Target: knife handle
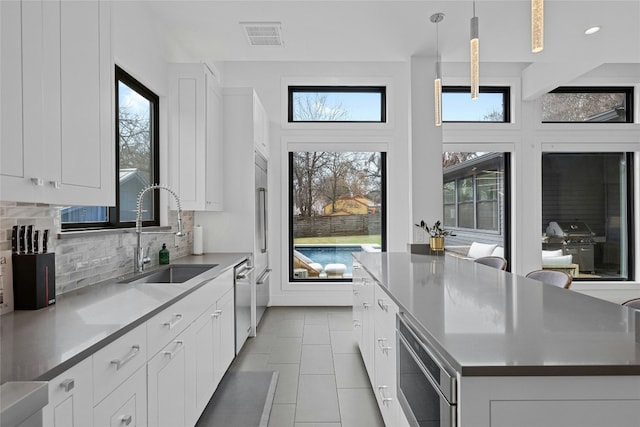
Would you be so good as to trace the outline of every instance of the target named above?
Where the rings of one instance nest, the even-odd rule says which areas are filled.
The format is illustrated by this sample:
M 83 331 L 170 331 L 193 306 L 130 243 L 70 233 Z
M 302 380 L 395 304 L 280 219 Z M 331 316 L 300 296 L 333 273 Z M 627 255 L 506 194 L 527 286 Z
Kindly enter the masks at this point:
M 28 225 L 26 229 L 26 249 L 27 253 L 32 253 L 33 251 L 33 225 Z
M 18 252 L 18 231 L 19 227 L 16 225 L 12 227 L 11 245 L 13 254 Z
M 33 247 L 34 253 L 38 253 L 39 251 L 39 230 L 35 230 L 34 232 L 33 239 Z
M 48 247 L 48 238 L 49 230 L 47 229 L 46 228 L 43 232 L 42 251 L 42 253 L 47 253 Z
M 26 227 L 23 225 L 24 226 L 20 226 L 19 233 L 19 243 L 18 241 L 19 247 L 19 252 L 23 254 L 24 252 L 25 254 L 25 231 Z

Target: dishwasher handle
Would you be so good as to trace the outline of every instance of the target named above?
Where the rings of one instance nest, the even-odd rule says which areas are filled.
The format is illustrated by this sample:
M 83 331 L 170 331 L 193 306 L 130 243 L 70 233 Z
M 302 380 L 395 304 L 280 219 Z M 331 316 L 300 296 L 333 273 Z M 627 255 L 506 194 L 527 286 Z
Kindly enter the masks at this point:
M 238 280 L 243 280 L 248 278 L 251 273 L 255 270 L 255 267 L 250 267 L 237 272 L 236 271 L 235 279 Z
M 265 269 L 261 275 L 256 279 L 256 285 L 261 285 L 265 283 L 269 276 L 272 271 L 272 269 Z

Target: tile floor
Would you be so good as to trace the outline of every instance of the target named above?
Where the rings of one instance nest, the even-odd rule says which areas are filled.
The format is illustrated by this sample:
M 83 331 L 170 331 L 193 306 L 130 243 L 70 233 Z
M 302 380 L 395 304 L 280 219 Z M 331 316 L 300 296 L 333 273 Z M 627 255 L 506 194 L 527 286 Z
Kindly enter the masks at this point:
M 270 307 L 266 312 L 258 329 L 257 337 L 249 338 L 230 369 L 241 370 L 278 370 L 279 378 L 268 427 L 367 427 L 384 426 L 358 349 L 352 335 L 352 316 L 350 307 Z

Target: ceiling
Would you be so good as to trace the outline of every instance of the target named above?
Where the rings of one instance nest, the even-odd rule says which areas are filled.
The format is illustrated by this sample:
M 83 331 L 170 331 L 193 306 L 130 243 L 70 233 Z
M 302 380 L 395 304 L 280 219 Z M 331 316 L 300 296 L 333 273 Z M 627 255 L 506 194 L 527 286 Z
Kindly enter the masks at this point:
M 156 18 L 173 49 L 168 53 L 171 61 L 381 61 L 408 61 L 412 55 L 436 55 L 436 26 L 428 18 L 436 12 L 444 12 L 445 18 L 438 26 L 440 55 L 444 64 L 468 62 L 469 21 L 472 15 L 472 1 L 452 0 L 439 1 L 349 0 L 220 1 L 216 0 L 140 0 Z M 545 0 L 545 47 L 543 52 L 535 54 L 530 50 L 530 0 L 476 0 L 476 11 L 480 24 L 481 63 L 523 63 L 523 77 L 532 81 L 531 95 L 543 88 L 550 75 L 555 75 L 554 80 L 570 80 L 605 64 L 640 64 L 640 0 L 615 1 Z M 284 46 L 250 46 L 240 22 L 281 22 Z M 595 25 L 601 26 L 602 30 L 591 36 L 584 35 L 584 29 Z

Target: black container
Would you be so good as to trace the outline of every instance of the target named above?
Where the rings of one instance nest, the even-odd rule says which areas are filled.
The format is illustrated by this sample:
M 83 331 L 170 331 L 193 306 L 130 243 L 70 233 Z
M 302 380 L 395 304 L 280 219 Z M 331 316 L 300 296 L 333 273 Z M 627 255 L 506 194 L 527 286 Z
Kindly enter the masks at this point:
M 13 275 L 13 283 L 14 305 L 14 310 L 32 310 L 39 309 L 54 304 L 56 299 L 55 288 L 55 253 L 23 254 L 14 254 L 12 255 Z

